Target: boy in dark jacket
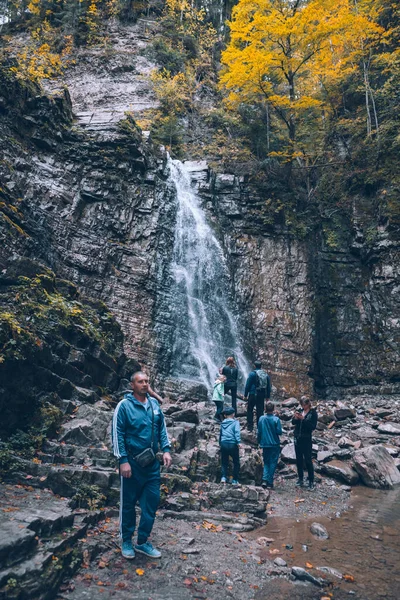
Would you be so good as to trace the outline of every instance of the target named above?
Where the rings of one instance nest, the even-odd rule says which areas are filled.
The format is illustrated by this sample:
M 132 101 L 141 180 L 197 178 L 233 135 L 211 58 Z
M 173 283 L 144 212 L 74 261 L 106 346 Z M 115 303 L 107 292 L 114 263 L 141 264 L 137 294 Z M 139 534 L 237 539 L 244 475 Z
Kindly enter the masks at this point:
M 259 419 L 258 426 L 258 441 L 263 451 L 264 468 L 262 486 L 273 489 L 273 481 L 280 454 L 280 441 L 279 437 L 282 433 L 281 421 L 277 416 L 273 414 L 274 410 L 274 406 L 272 402 L 266 403 L 266 414 Z
M 227 481 L 229 466 L 229 458 L 231 455 L 233 462 L 233 476 L 232 483 L 233 485 L 238 484 L 239 473 L 240 469 L 239 455 L 240 433 L 240 423 L 234 418 L 235 410 L 233 407 L 228 407 L 223 410 L 224 419 L 221 424 L 220 433 L 221 463 L 221 473 L 222 471 L 221 483 L 226 483 Z

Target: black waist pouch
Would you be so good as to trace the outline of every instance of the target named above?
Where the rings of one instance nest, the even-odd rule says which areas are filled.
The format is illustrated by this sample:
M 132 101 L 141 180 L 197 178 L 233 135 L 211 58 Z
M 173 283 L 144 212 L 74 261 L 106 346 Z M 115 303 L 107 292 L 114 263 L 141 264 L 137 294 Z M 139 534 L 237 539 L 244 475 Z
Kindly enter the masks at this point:
M 152 448 L 148 448 L 143 451 L 135 456 L 133 456 L 133 460 L 134 460 L 138 463 L 140 467 L 146 467 L 150 465 L 155 461 L 156 457 L 156 456 Z

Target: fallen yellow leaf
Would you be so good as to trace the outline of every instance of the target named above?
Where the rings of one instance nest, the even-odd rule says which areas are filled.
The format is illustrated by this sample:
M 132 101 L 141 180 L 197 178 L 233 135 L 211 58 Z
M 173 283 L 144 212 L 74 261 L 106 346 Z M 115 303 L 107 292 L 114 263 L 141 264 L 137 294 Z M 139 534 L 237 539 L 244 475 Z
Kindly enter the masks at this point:
M 139 568 L 137 569 L 136 570 L 136 574 L 139 576 L 143 576 L 145 572 L 143 569 Z

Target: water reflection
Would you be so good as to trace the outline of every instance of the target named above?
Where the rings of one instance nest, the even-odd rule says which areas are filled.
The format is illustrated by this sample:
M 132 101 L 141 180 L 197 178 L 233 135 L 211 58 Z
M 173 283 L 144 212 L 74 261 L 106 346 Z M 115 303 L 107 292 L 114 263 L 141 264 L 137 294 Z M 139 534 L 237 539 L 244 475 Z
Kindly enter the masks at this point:
M 274 538 L 274 548 L 279 548 L 282 556 L 290 566 L 300 566 L 306 569 L 306 562 L 312 565 L 308 570 L 316 577 L 322 577 L 331 583 L 328 590 L 332 595 L 333 600 L 339 600 L 353 598 L 357 600 L 400 600 L 400 488 L 388 492 L 360 487 L 353 489 L 350 510 L 337 518 L 318 518 L 306 519 L 299 522 L 278 517 L 272 517 L 265 528 L 257 531 L 257 536 L 265 536 Z M 286 598 L 319 599 L 325 595 L 322 591 L 312 586 L 302 584 L 288 587 L 288 582 L 277 579 L 268 583 L 256 596 L 256 600 L 274 600 Z M 318 540 L 308 531 L 313 521 L 317 521 L 327 528 L 330 535 L 329 540 Z M 355 581 L 340 579 L 335 574 L 327 575 L 316 567 L 329 567 L 354 578 Z M 262 552 L 262 557 L 272 559 L 266 547 Z M 287 550 L 283 547 L 287 544 L 293 546 L 293 550 Z M 306 553 L 303 546 L 307 546 Z

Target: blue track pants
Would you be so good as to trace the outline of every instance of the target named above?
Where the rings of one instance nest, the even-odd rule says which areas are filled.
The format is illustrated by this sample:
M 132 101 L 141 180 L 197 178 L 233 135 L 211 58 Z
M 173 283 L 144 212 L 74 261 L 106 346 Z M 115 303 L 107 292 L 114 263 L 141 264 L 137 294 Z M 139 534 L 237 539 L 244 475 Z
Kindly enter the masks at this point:
M 144 468 L 139 466 L 133 459 L 129 461 L 132 471 L 132 475 L 129 479 L 121 477 L 120 508 L 120 535 L 123 541 L 130 541 L 134 533 L 136 525 L 136 505 L 138 501 L 141 509 L 141 516 L 138 531 L 138 544 L 142 544 L 146 542 L 151 533 L 160 499 L 160 463 L 156 459 L 153 464 Z

